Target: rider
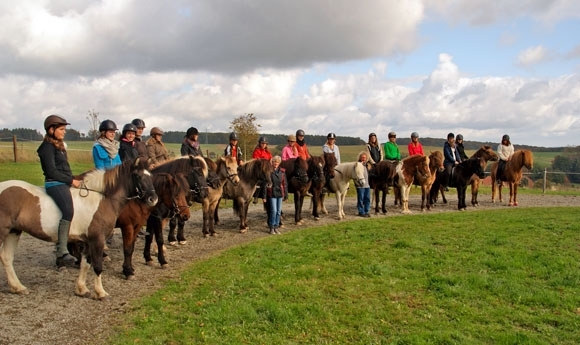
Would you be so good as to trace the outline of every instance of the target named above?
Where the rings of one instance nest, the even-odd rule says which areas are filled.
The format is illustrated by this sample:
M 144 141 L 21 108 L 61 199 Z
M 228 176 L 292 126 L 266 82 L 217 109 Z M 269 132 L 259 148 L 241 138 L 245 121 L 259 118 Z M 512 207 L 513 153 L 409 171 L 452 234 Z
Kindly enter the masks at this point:
M 253 151 L 252 156 L 253 159 L 265 159 L 270 160 L 272 159 L 272 155 L 268 148 L 268 142 L 266 137 L 264 136 L 260 136 L 257 144 Z
M 77 188 L 81 187 L 81 181 L 74 178 L 68 160 L 64 138 L 66 131 L 66 126 L 71 124 L 59 115 L 49 115 L 44 122 L 44 126 L 46 133 L 42 142 L 37 151 L 45 179 L 45 186 L 46 192 L 54 201 L 62 213 L 58 228 L 58 233 L 56 245 L 56 263 L 57 267 L 62 267 L 68 265 L 73 265 L 77 260 L 71 255 L 70 255 L 67 248 L 68 236 L 74 212 L 74 207 L 70 189 L 71 186 Z
M 295 148 L 297 152 L 297 156 L 298 156 L 306 160 L 310 158 L 310 154 L 308 150 L 307 144 L 306 144 L 304 139 L 305 137 L 305 132 L 301 129 L 300 129 L 296 131 L 296 141 L 294 144 L 294 148 Z
M 408 147 L 408 152 L 410 156 L 412 155 L 419 154 L 424 156 L 424 153 L 422 145 L 419 141 L 419 134 L 416 132 L 412 132 L 411 135 L 411 142 L 409 142 Z
M 133 123 L 129 123 L 124 125 L 121 136 L 120 141 L 119 156 L 120 154 L 121 161 L 131 160 L 135 160 L 139 155 L 135 139 L 137 130 L 137 128 Z
M 287 139 L 287 145 L 283 147 L 282 153 L 282 157 L 281 157 L 283 161 L 293 158 L 297 158 L 297 152 L 295 146 L 294 148 L 294 144 L 296 141 L 296 136 L 294 135 L 289 135 Z
M 162 140 L 162 137 L 164 133 L 161 129 L 157 127 L 153 127 L 150 131 L 150 137 L 146 143 L 147 148 L 148 156 L 151 161 L 151 169 L 161 164 L 169 159 L 169 155 L 166 147 Z
M 224 156 L 230 156 L 236 158 L 238 165 L 242 165 L 243 163 L 243 154 L 241 149 L 238 144 L 239 140 L 237 133 L 233 132 L 231 132 L 229 136 L 229 143 L 224 150 Z
M 335 156 L 337 161 L 337 165 L 341 163 L 340 156 L 340 151 L 338 145 L 335 144 L 336 140 L 336 136 L 335 133 L 331 132 L 332 133 L 328 133 L 326 142 L 322 147 L 322 151 L 325 153 L 333 153 Z
M 399 149 L 397 144 L 396 143 L 396 132 L 392 131 L 388 133 L 388 141 L 384 144 L 383 148 L 384 154 L 384 159 L 394 161 L 392 160 L 397 161 L 401 160 L 400 150 Z
M 498 146 L 498 153 L 499 159 L 497 171 L 497 183 L 500 184 L 503 177 L 503 173 L 506 163 L 511 157 L 514 153 L 514 147 L 511 143 L 510 138 L 508 134 L 504 134 L 501 142 Z
M 99 130 L 100 134 L 99 137 L 93 146 L 92 154 L 95 166 L 97 169 L 106 170 L 110 169 L 122 163 L 119 153 L 119 144 L 115 139 L 117 128 L 116 124 L 111 120 L 105 120 L 100 123 Z
M 457 149 L 455 145 L 455 137 L 454 133 L 448 133 L 447 140 L 444 144 L 443 150 L 444 156 L 444 164 L 445 170 L 444 175 L 445 177 L 442 182 L 442 186 L 446 187 L 449 186 L 451 176 L 453 167 L 457 165 L 461 162 L 461 158 Z
M 456 147 L 462 162 L 468 159 L 469 157 L 466 155 L 465 150 L 463 143 L 463 138 L 462 134 L 457 134 L 456 137 Z
M 366 147 L 367 147 L 367 152 L 368 162 L 372 165 L 374 165 L 380 162 L 383 158 L 384 154 L 382 148 L 378 142 L 376 134 L 372 132 L 373 133 L 370 133 L 368 137 L 369 137 Z
M 198 140 L 199 132 L 196 127 L 190 127 L 186 132 L 186 134 L 182 142 L 180 152 L 182 156 L 190 155 L 195 157 L 198 156 L 203 156 L 203 153 L 200 147 L 200 144 Z
M 135 138 L 134 140 L 135 144 L 138 154 L 138 156 L 144 159 L 148 159 L 148 154 L 146 144 L 142 139 L 143 132 L 146 127 L 145 122 L 142 120 L 138 118 L 134 119 L 133 119 L 131 123 L 136 126 L 137 130 L 135 134 Z

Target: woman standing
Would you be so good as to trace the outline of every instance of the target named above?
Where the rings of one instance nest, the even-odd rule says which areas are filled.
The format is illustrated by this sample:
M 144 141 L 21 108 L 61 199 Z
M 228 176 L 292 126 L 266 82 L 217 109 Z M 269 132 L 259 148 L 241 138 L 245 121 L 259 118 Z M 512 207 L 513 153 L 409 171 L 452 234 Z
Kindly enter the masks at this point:
M 335 156 L 337 161 L 337 165 L 341 163 L 340 156 L 340 151 L 338 145 L 335 144 L 336 140 L 336 136 L 335 133 L 330 132 L 332 133 L 328 133 L 326 142 L 322 147 L 322 151 L 325 153 L 333 153 Z
M 266 188 L 267 193 L 263 201 L 268 203 L 267 207 L 269 227 L 269 234 L 281 234 L 279 230 L 282 207 L 282 202 L 288 199 L 288 185 L 284 168 L 280 168 L 281 158 L 280 156 L 274 156 L 271 160 L 273 171 L 271 174 L 271 179 L 272 183 L 271 187 Z
M 58 115 L 49 115 L 44 122 L 44 126 L 46 133 L 42 142 L 37 151 L 45 179 L 45 186 L 46 192 L 54 201 L 62 213 L 58 228 L 58 233 L 56 245 L 56 263 L 57 267 L 62 267 L 75 264 L 76 260 L 73 256 L 69 254 L 67 247 L 68 235 L 74 213 L 74 207 L 70 189 L 71 186 L 77 188 L 81 185 L 80 180 L 74 179 L 72 173 L 68 160 L 64 139 L 66 132 L 66 126 L 70 125 L 65 119 Z
M 357 205 L 358 215 L 362 217 L 370 217 L 369 210 L 370 212 L 370 204 L 371 200 L 370 193 L 370 187 L 368 177 L 368 169 L 363 169 L 365 178 L 361 181 L 356 180 L 355 184 L 357 195 Z M 367 153 L 364 151 L 359 153 L 358 158 L 358 162 L 362 164 L 366 167 L 367 165 Z
M 116 124 L 111 120 L 105 120 L 100 123 L 99 129 L 100 135 L 93 147 L 93 158 L 96 169 L 106 170 L 121 164 L 121 159 L 119 153 L 119 144 L 115 139 L 117 128 Z

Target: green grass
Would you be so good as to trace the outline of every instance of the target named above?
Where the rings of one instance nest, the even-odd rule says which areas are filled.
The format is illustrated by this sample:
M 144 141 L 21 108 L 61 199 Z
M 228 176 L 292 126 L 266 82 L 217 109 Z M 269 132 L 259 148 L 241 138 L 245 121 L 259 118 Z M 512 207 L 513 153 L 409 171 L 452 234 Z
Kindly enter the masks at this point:
M 222 252 L 219 256 L 193 264 L 181 276 L 150 296 L 134 303 L 134 307 L 110 338 L 111 344 L 474 344 L 576 344 L 580 342 L 580 290 L 579 249 L 580 235 L 576 208 L 520 208 L 490 212 L 471 212 L 393 217 L 337 223 L 328 226 L 305 229 L 261 240 Z

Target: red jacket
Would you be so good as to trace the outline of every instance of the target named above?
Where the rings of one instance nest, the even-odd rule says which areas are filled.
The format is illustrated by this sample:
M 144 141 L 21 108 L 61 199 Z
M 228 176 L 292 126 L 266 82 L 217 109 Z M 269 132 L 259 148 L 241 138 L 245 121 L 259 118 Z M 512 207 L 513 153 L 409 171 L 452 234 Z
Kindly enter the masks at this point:
M 252 154 L 252 158 L 255 159 L 264 159 L 271 160 L 272 156 L 269 150 L 265 149 L 263 149 L 260 147 L 256 147 L 253 152 Z

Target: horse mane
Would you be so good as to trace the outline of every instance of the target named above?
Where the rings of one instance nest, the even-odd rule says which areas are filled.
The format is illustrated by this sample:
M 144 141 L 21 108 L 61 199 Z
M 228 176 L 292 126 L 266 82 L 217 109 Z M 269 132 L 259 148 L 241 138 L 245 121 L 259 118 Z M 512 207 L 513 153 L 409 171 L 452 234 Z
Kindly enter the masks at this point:
M 118 165 L 108 170 L 92 169 L 77 176 L 83 180 L 84 188 L 102 193 L 107 197 L 111 195 L 118 190 L 119 185 L 127 186 L 130 182 L 131 172 L 134 168 L 135 164 L 139 170 L 140 169 L 146 170 L 148 163 L 144 160 L 138 159 L 134 161 L 130 160 L 125 161 L 120 165 Z
M 236 158 L 235 158 L 231 156 L 223 156 L 219 158 L 218 158 L 216 162 L 213 161 L 209 159 L 206 159 L 206 163 L 208 163 L 209 170 L 216 171 L 220 169 L 225 165 L 226 166 L 233 162 L 236 162 Z
M 199 156 L 194 157 L 189 155 L 176 158 L 165 162 L 160 165 L 155 167 L 151 172 L 158 173 L 169 173 L 174 175 L 181 172 L 190 171 L 192 167 L 201 167 L 204 177 L 207 178 L 209 172 L 208 165 L 203 157 Z
M 528 167 L 532 167 L 533 165 L 533 156 L 531 151 L 527 150 L 516 150 L 510 159 L 511 160 L 507 163 L 512 163 L 510 164 L 506 164 L 506 168 L 507 170 L 508 166 L 512 166 L 514 170 L 519 168 L 521 171 L 521 167 L 525 166 Z
M 497 161 L 499 158 L 491 146 L 487 145 L 484 145 L 478 149 L 470 158 L 474 158 L 478 157 L 483 158 L 486 162 L 489 161 Z
M 392 178 L 396 175 L 396 171 L 395 167 L 391 162 L 383 160 L 383 161 L 378 162 L 371 170 L 373 175 L 378 176 L 384 176 L 388 178 Z
M 418 162 L 424 161 L 428 159 L 428 157 L 420 154 L 416 154 L 407 157 L 402 160 L 403 166 L 410 166 L 418 164 Z
M 263 178 L 265 174 L 269 174 L 273 171 L 270 161 L 266 159 L 253 159 L 248 161 L 241 165 L 238 169 L 238 174 L 240 178 L 246 180 L 246 181 L 251 180 L 255 181 Z
M 181 188 L 187 188 L 184 190 L 189 190 L 189 185 L 184 186 L 179 184 L 181 183 L 169 173 L 158 173 L 153 175 L 153 184 L 155 189 L 159 194 L 162 191 L 170 191 L 170 195 L 173 197 L 179 194 Z

